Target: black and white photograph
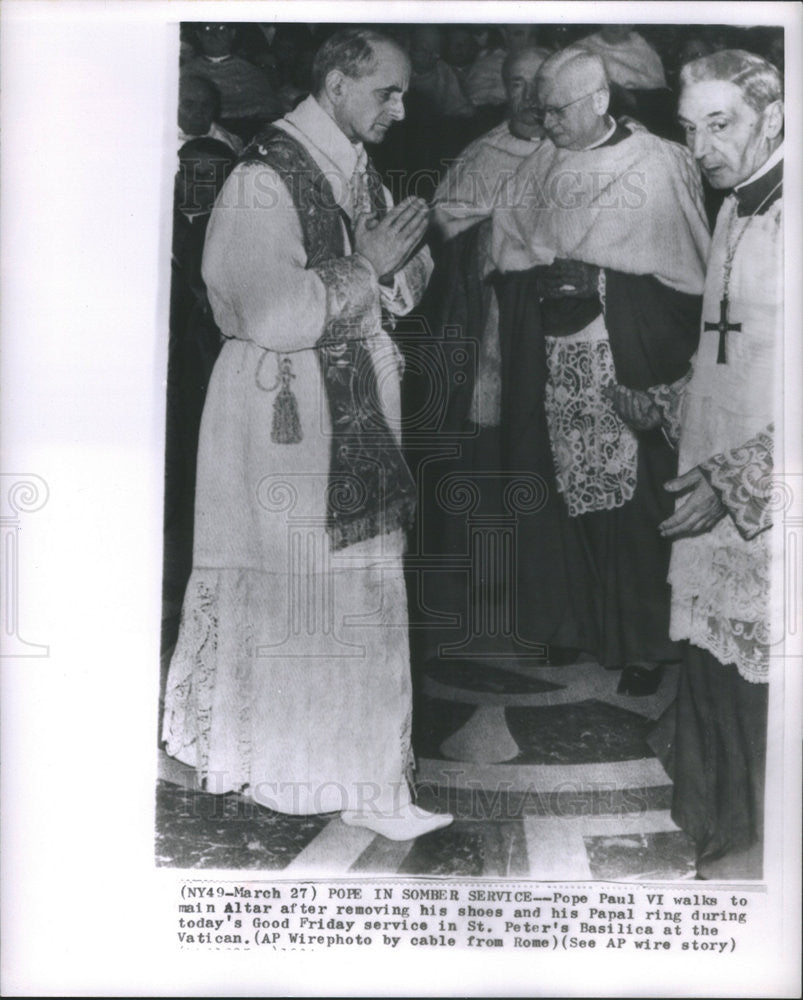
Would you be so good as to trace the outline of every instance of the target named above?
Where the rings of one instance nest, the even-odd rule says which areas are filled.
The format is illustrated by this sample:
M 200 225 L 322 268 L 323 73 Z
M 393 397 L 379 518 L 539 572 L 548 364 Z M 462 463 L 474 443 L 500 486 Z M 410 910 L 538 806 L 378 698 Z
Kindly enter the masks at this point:
M 4 992 L 115 995 L 696 995 L 795 996 L 800 963 L 800 702 L 803 500 L 800 387 L 800 9 L 794 4 L 492 3 L 14 3 L 3 16 L 3 401 L 4 759 L 3 798 Z
M 619 24 L 290 24 L 182 22 L 172 269 L 165 514 L 163 764 L 157 823 L 161 865 L 539 879 L 761 879 L 770 637 L 770 525 L 779 500 L 773 475 L 774 355 L 782 324 L 783 28 Z

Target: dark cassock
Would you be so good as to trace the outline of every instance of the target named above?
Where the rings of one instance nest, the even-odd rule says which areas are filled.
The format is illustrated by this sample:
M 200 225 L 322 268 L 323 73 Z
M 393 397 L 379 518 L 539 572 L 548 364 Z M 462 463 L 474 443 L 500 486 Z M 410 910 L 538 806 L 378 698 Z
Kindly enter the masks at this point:
M 498 324 L 498 308 L 491 283 L 487 281 L 487 261 L 490 244 L 490 219 L 495 206 L 523 160 L 531 154 L 541 140 L 522 138 L 512 133 L 508 124 L 504 122 L 470 144 L 450 167 L 436 190 L 433 207 L 435 223 L 445 242 L 442 255 L 443 283 L 443 302 L 440 315 L 441 325 L 459 327 L 465 340 L 476 345 L 478 352 L 471 379 L 452 392 L 452 426 L 467 418 L 480 427 L 498 427 L 500 402 Z
M 513 535 L 514 561 L 473 567 L 479 574 L 460 569 L 432 578 L 424 596 L 428 608 L 460 615 L 460 625 L 429 628 L 427 655 L 436 656 L 444 643 L 455 644 L 469 627 L 471 602 L 494 604 L 484 612 L 501 612 L 507 623 L 507 642 L 498 640 L 487 651 L 496 655 L 513 651 L 543 656 L 547 652 L 534 644 L 579 645 L 579 637 L 571 626 L 561 543 L 561 519 L 566 517 L 552 492 L 540 490 L 544 475 L 552 478 L 551 468 L 536 464 L 541 452 L 536 448 L 534 462 L 520 450 L 512 463 L 503 425 L 503 364 L 496 285 L 490 274 L 491 216 L 523 161 L 539 146 L 541 138 L 525 139 L 513 133 L 505 121 L 469 145 L 450 168 L 435 194 L 434 217 L 444 241 L 439 260 L 442 293 L 437 325 L 443 331 L 453 330 L 469 356 L 463 379 L 448 378 L 448 403 L 443 427 L 454 439 L 460 454 L 436 461 L 432 469 L 439 482 L 463 480 L 476 487 L 477 504 L 470 514 L 509 520 Z M 450 510 L 446 504 L 430 504 L 425 525 L 427 549 L 458 558 L 469 550 L 468 513 Z M 523 507 L 517 506 L 514 496 L 526 499 Z M 549 573 L 542 572 L 545 564 L 552 565 Z M 539 509 L 530 511 L 530 500 Z
M 672 589 L 671 637 L 689 642 L 672 719 L 672 751 L 666 763 L 674 782 L 673 819 L 696 841 L 700 871 L 724 855 L 762 846 L 763 808 L 771 631 L 771 570 L 773 554 L 771 491 L 777 350 L 783 327 L 782 198 L 783 154 L 781 145 L 758 171 L 724 200 L 714 232 L 704 295 L 702 332 L 691 374 L 679 384 L 650 392 L 664 411 L 670 433 L 679 437 L 679 473 L 699 468 L 726 511 L 710 530 L 674 541 L 669 578 Z M 753 875 L 760 871 L 760 859 L 752 864 Z
M 612 121 L 607 133 L 593 147 L 573 151 L 546 140 L 520 167 L 509 202 L 495 212 L 491 254 L 506 289 L 499 306 L 504 371 L 509 372 L 509 388 L 503 410 L 512 462 L 535 464 L 554 482 L 565 513 L 564 538 L 553 563 L 531 567 L 531 575 L 554 575 L 559 585 L 551 600 L 564 600 L 581 646 L 611 668 L 676 660 L 678 646 L 669 639 L 668 543 L 660 537 L 656 527 L 672 510 L 672 501 L 662 484 L 675 473 L 676 455 L 660 430 L 633 433 L 616 414 L 610 399 L 610 388 L 617 383 L 640 390 L 684 376 L 697 344 L 705 261 L 710 241 L 697 169 L 686 149 L 641 130 L 631 130 Z M 555 293 L 555 275 L 565 275 L 565 284 Z
M 198 434 L 206 388 L 222 342 L 221 334 L 214 321 L 201 274 L 201 260 L 209 213 L 198 213 L 191 217 L 177 210 L 174 217 L 170 311 L 170 332 L 168 381 L 171 391 L 168 397 L 167 473 L 166 512 L 168 523 L 192 512 Z

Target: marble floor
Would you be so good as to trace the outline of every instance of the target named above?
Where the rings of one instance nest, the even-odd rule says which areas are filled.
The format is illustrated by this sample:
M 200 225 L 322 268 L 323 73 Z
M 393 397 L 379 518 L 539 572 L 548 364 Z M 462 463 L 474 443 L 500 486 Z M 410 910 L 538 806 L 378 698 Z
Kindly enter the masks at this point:
M 676 674 L 668 668 L 657 694 L 642 699 L 617 695 L 618 675 L 588 661 L 558 668 L 507 659 L 479 667 L 476 662 L 439 661 L 426 664 L 417 676 L 414 732 L 418 801 L 422 806 L 455 814 L 453 825 L 413 841 L 393 842 L 364 829 L 345 826 L 337 814 L 297 818 L 272 812 L 236 794 L 213 796 L 197 789 L 193 771 L 161 754 L 157 799 L 156 859 L 159 865 L 192 869 L 225 868 L 336 876 L 351 873 L 395 874 L 450 877 L 526 878 L 549 881 L 582 880 L 652 881 L 694 878 L 693 845 L 670 819 L 671 781 L 646 741 L 646 733 L 673 698 Z

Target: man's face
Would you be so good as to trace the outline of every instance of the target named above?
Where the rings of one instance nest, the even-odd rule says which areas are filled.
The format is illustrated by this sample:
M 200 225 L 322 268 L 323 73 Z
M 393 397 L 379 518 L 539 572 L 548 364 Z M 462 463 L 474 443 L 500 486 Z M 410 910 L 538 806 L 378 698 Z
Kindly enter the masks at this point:
M 467 29 L 456 27 L 447 30 L 446 43 L 446 59 L 452 66 L 463 67 L 470 65 L 476 54 L 477 46 L 473 37 Z
M 379 143 L 383 140 L 391 124 L 404 118 L 403 96 L 409 85 L 409 63 L 405 54 L 393 44 L 378 42 L 373 45 L 375 56 L 375 67 L 369 73 L 359 78 L 344 77 L 341 94 L 335 105 L 335 118 L 342 131 L 353 142 Z
M 709 80 L 691 84 L 682 90 L 679 103 L 678 118 L 686 133 L 686 141 L 706 178 L 714 188 L 725 189 L 738 185 L 749 178 L 767 159 L 771 150 L 770 140 L 778 134 L 770 122 L 772 106 L 761 113 L 757 112 L 746 103 L 739 88 L 729 81 Z
M 527 46 L 535 44 L 535 30 L 532 25 L 522 24 L 509 24 L 504 26 L 502 30 L 508 51 L 512 53 L 520 51 Z
M 541 56 L 531 52 L 526 52 L 519 56 L 510 64 L 505 81 L 507 100 L 508 121 L 516 134 L 529 139 L 543 134 L 538 105 L 536 81 L 538 70 L 543 60 Z
M 538 101 L 543 118 L 543 126 L 548 136 L 557 147 L 572 149 L 584 149 L 598 139 L 604 133 L 607 103 L 600 97 L 593 97 L 605 92 L 598 81 L 585 74 L 564 70 L 548 76 L 540 77 L 538 83 Z M 600 101 L 604 106 L 600 112 Z
M 204 23 L 199 26 L 198 31 L 199 43 L 204 54 L 211 57 L 218 57 L 230 54 L 235 36 L 235 29 L 231 25 L 216 23 Z
M 208 132 L 213 122 L 216 108 L 216 103 L 214 95 L 209 88 L 199 81 L 188 81 L 182 84 L 179 102 L 178 115 L 178 124 L 183 133 L 194 136 L 203 136 Z
M 433 69 L 437 62 L 440 52 L 440 38 L 437 28 L 418 28 L 413 32 L 410 50 L 410 58 L 414 72 L 423 74 Z

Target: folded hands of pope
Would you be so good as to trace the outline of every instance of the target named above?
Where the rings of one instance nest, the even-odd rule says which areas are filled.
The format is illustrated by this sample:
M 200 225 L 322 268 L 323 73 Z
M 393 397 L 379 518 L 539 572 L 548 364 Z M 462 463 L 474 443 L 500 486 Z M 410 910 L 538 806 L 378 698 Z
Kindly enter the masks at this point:
M 412 196 L 393 207 L 380 219 L 376 215 L 363 213 L 356 217 L 354 225 L 354 250 L 369 261 L 381 280 L 389 280 L 413 256 L 426 233 L 429 220 L 429 208 L 423 199 Z

